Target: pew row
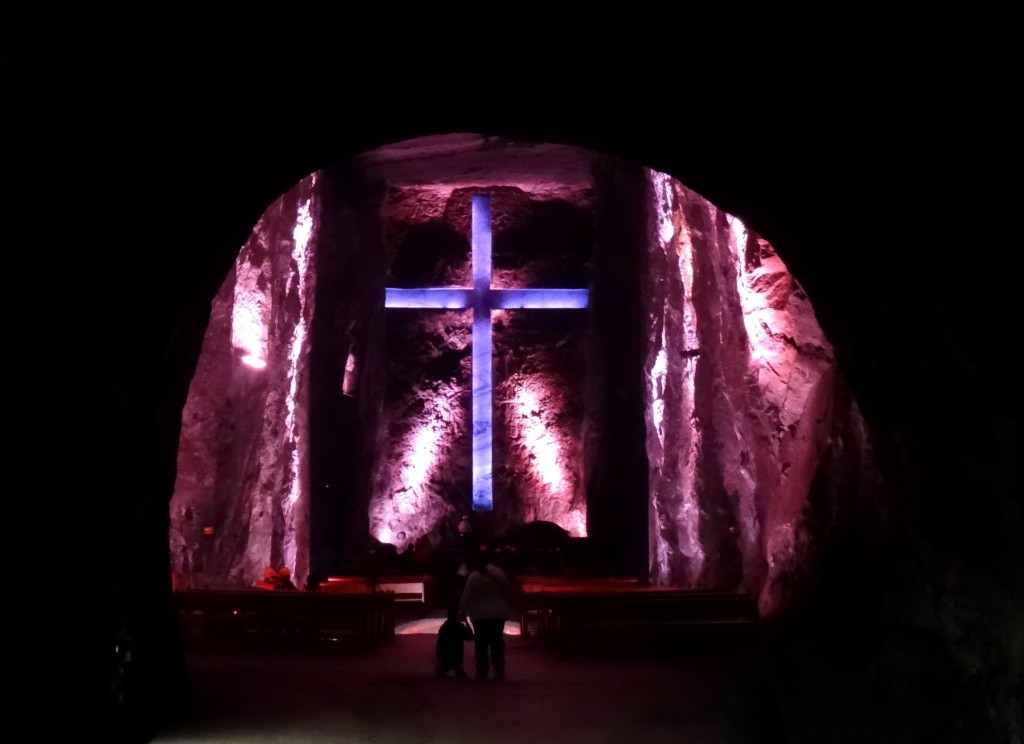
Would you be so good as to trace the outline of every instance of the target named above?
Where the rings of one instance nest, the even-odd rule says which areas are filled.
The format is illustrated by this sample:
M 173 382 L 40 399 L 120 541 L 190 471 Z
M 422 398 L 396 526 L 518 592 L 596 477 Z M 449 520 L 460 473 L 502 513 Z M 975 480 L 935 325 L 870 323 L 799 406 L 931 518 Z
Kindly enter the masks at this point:
M 520 593 L 520 602 L 524 637 L 535 635 L 544 641 L 557 643 L 575 639 L 615 639 L 668 637 L 689 630 L 719 626 L 752 626 L 758 619 L 756 602 L 744 593 L 707 590 L 689 590 L 643 587 L 607 589 L 603 590 L 578 586 L 567 586 Z
M 189 643 L 230 644 L 250 641 L 266 643 L 275 642 L 316 644 L 323 642 L 353 641 L 362 646 L 392 641 L 395 633 L 394 593 L 384 591 L 360 594 L 336 594 L 315 592 L 248 590 L 186 590 L 173 593 L 183 638 Z
M 585 577 L 560 575 L 531 575 L 518 578 L 518 594 L 516 603 L 520 610 L 520 620 L 522 637 L 532 637 L 539 633 L 542 612 L 548 611 L 548 594 L 581 593 L 615 593 L 638 588 L 638 580 L 634 578 Z
M 381 576 L 375 579 L 365 576 L 349 576 L 329 577 L 319 584 L 319 591 L 336 594 L 363 594 L 382 591 L 393 593 L 396 602 L 428 603 L 432 598 L 434 580 L 432 576 L 396 574 Z

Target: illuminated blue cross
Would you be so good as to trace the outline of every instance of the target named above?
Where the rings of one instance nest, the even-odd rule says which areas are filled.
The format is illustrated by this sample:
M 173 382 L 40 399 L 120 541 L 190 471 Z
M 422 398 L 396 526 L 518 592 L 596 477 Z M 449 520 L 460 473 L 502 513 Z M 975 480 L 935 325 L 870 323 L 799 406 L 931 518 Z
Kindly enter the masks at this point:
M 492 276 L 492 235 L 490 197 L 485 195 L 472 195 L 472 242 L 473 288 L 386 289 L 385 307 L 393 308 L 473 309 L 472 358 L 473 484 L 473 510 L 490 511 L 493 503 L 492 484 L 492 334 L 491 309 L 582 309 L 588 306 L 588 289 L 495 289 L 490 287 Z

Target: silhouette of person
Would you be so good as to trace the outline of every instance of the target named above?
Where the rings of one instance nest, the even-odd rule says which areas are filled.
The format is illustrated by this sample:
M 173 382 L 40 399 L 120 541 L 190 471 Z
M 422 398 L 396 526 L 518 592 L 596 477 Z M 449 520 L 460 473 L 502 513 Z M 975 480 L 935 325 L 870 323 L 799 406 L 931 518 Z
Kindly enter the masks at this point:
M 474 631 L 475 670 L 477 679 L 484 680 L 492 668 L 496 679 L 501 680 L 505 678 L 505 652 L 504 629 L 505 622 L 513 615 L 509 601 L 510 583 L 504 571 L 492 562 L 486 551 L 480 550 L 471 558 L 468 575 L 460 598 L 459 617 L 469 617 L 472 622 Z
M 447 618 L 438 631 L 436 646 L 437 665 L 436 669 L 438 677 L 447 677 L 449 671 L 453 671 L 458 679 L 467 677 L 464 667 L 464 644 L 475 637 L 473 631 L 467 623 L 459 617 L 457 608 L 453 607 L 449 609 Z

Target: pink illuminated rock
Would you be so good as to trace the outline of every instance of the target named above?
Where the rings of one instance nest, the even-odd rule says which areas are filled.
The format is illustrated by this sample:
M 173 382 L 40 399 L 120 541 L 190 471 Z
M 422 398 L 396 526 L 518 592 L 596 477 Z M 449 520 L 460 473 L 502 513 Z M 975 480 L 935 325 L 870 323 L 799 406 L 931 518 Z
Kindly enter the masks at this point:
M 878 479 L 865 428 L 806 295 L 767 240 L 667 175 L 573 148 L 515 143 L 471 134 L 401 143 L 362 155 L 348 168 L 328 169 L 306 179 L 274 203 L 258 223 L 211 307 L 210 323 L 183 418 L 170 536 L 175 566 L 186 582 L 248 586 L 269 566 L 288 565 L 301 583 L 308 571 L 360 570 L 358 551 L 382 541 L 401 551 L 425 541 L 437 548 L 453 538 L 471 499 L 471 311 L 384 308 L 384 287 L 470 286 L 470 196 L 481 189 L 492 196 L 494 287 L 576 287 L 590 290 L 589 310 L 493 311 L 493 512 L 487 513 L 484 533 L 509 536 L 530 522 L 551 523 L 602 548 L 607 571 L 647 573 L 653 584 L 745 590 L 758 597 L 763 614 L 781 611 L 809 585 L 841 514 L 869 512 Z
M 270 207 L 256 226 L 212 304 L 207 334 L 183 414 L 175 488 L 171 503 L 170 539 L 174 568 L 180 581 L 191 586 L 249 586 L 261 577 L 266 567 L 289 567 L 300 582 L 306 575 L 309 555 L 308 514 L 306 350 L 311 313 L 310 235 L 315 218 L 314 177 L 304 180 Z
M 370 506 L 371 535 L 402 550 L 422 537 L 447 529 L 465 511 L 470 482 L 470 312 L 389 310 L 387 320 L 387 373 L 393 393 L 386 398 L 382 425 L 390 434 L 378 457 Z M 530 520 L 554 521 L 575 536 L 586 536 L 586 507 L 578 433 L 583 415 L 582 389 L 571 378 L 582 362 L 581 333 L 587 318 L 556 322 L 530 317 L 533 311 L 494 311 L 495 418 L 494 447 L 495 510 L 491 518 L 491 531 L 508 532 Z M 386 206 L 388 238 L 397 254 L 391 271 L 397 286 L 470 286 L 469 205 L 472 189 L 433 185 L 392 188 Z M 587 198 L 589 190 L 531 183 L 526 190 L 507 186 L 491 188 L 494 231 L 494 285 L 500 287 L 551 286 L 552 259 L 562 255 L 529 240 L 544 227 L 551 203 L 577 214 L 582 207 L 548 199 L 555 194 Z
M 759 597 L 762 613 L 771 614 L 788 598 L 789 585 L 807 578 L 812 544 L 827 537 L 810 529 L 812 483 L 836 498 L 853 497 L 834 488 L 842 473 L 833 467 L 847 445 L 858 458 L 867 447 L 859 415 L 838 381 L 835 360 L 804 293 L 767 242 L 670 177 L 651 172 L 655 203 L 648 312 L 651 318 L 647 372 L 649 382 L 648 433 L 652 511 L 652 579 L 658 583 L 691 586 L 742 587 Z

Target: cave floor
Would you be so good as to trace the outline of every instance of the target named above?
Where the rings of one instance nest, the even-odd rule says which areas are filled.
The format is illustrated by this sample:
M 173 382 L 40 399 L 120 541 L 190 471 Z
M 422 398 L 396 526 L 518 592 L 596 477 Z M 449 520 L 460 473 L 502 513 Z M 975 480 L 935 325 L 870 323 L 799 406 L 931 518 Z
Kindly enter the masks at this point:
M 159 744 L 202 742 L 277 743 L 343 742 L 385 744 L 404 742 L 474 742 L 530 744 L 549 742 L 663 742 L 716 743 L 736 740 L 726 725 L 750 652 L 749 642 L 739 638 L 691 639 L 668 648 L 614 648 L 604 644 L 581 644 L 558 650 L 517 634 L 518 624 L 510 623 L 507 632 L 507 680 L 474 680 L 472 642 L 466 645 L 467 679 L 439 679 L 434 673 L 434 646 L 439 615 L 430 615 L 401 622 L 394 641 L 376 649 L 291 651 L 246 649 L 192 650 L 187 654 L 195 710 L 153 738 Z

